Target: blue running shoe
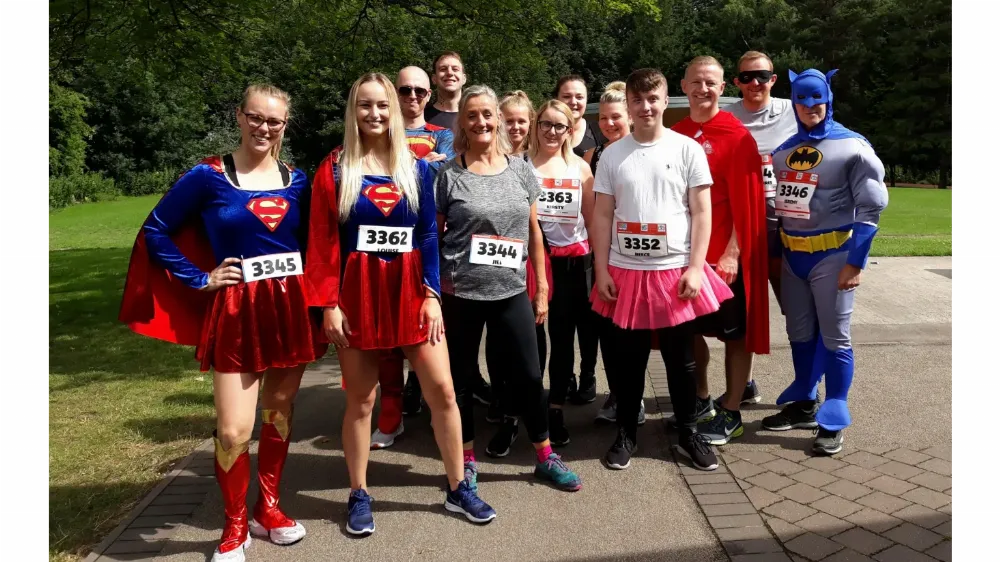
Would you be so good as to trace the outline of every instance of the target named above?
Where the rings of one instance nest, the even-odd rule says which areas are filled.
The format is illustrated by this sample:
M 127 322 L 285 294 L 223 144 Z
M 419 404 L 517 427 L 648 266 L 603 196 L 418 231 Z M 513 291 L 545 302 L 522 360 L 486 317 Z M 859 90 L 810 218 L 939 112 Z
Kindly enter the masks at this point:
M 446 496 L 445 507 L 448 511 L 463 514 L 470 521 L 474 523 L 484 524 L 489 522 L 496 518 L 497 514 L 495 510 L 478 497 L 477 493 L 469 484 L 468 480 L 463 480 L 456 489 L 455 491 L 449 491 Z
M 470 488 L 474 491 L 478 492 L 478 485 L 477 481 L 478 475 L 478 464 L 474 461 L 468 461 L 464 463 L 464 480 L 469 483 Z
M 582 487 L 582 481 L 574 472 L 570 470 L 558 454 L 552 452 L 545 461 L 537 463 L 534 473 L 536 477 L 546 480 L 552 481 L 556 487 L 565 491 L 579 491 Z
M 361 489 L 351 491 L 348 503 L 348 519 L 346 527 L 347 531 L 354 535 L 361 535 L 366 536 L 372 534 L 375 529 L 371 508 L 372 497 L 368 495 L 366 491 Z

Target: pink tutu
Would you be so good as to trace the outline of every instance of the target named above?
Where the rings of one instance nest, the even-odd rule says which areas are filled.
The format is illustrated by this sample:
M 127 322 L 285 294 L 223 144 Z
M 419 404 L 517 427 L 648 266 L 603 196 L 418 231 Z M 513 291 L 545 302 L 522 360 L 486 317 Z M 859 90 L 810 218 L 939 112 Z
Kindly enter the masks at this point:
M 705 265 L 702 285 L 698 296 L 691 300 L 681 300 L 678 296 L 678 282 L 688 267 L 653 271 L 625 269 L 609 265 L 608 269 L 617 289 L 617 301 L 605 302 L 600 298 L 597 285 L 593 288 L 590 300 L 594 311 L 603 316 L 609 318 L 619 327 L 625 329 L 656 329 L 674 326 L 717 311 L 721 302 L 733 297 L 732 291 L 711 267 Z

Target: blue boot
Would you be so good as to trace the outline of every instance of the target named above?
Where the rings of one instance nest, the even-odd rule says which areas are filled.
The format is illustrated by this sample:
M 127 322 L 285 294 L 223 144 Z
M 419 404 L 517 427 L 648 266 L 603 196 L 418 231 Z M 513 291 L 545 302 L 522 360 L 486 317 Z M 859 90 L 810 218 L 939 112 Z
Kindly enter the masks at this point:
M 851 419 L 847 404 L 847 395 L 853 379 L 854 369 L 854 361 L 853 350 L 849 348 L 826 352 L 826 399 L 817 412 L 817 422 L 821 428 L 831 431 L 839 431 L 851 425 Z

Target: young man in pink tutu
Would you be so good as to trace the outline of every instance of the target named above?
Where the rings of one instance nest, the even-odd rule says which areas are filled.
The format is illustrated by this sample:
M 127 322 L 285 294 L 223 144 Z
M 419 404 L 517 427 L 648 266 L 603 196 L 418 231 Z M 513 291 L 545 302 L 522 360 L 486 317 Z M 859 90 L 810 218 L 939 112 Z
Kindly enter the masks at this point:
M 634 133 L 607 147 L 599 163 L 593 187 L 597 197 L 592 228 L 588 224 L 594 255 L 596 281 L 591 297 L 593 308 L 602 318 L 600 340 L 610 379 L 614 379 L 618 401 L 618 436 L 605 456 L 605 464 L 611 469 L 626 469 L 636 449 L 637 417 L 653 333 L 657 335 L 680 432 L 679 450 L 700 470 L 715 470 L 719 462 L 708 440 L 697 432 L 693 319 L 718 311 L 720 302 L 733 297 L 731 289 L 705 261 L 711 232 L 711 203 L 709 190 L 712 180 L 705 152 L 695 140 L 664 128 L 662 121 L 667 104 L 667 82 L 662 73 L 652 68 L 633 71 L 626 83 L 627 108 L 634 123 Z

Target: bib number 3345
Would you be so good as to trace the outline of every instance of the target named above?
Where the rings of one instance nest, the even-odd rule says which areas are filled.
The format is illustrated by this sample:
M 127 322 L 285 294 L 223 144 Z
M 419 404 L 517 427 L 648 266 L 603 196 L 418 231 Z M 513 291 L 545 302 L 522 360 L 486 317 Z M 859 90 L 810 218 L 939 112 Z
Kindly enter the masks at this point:
M 271 278 L 301 275 L 303 271 L 301 256 L 299 252 L 289 252 L 291 253 L 273 254 L 243 259 L 241 264 L 245 283 Z
M 470 252 L 470 263 L 516 269 L 520 268 L 524 251 L 524 242 L 520 240 L 501 237 L 497 236 L 473 235 Z

